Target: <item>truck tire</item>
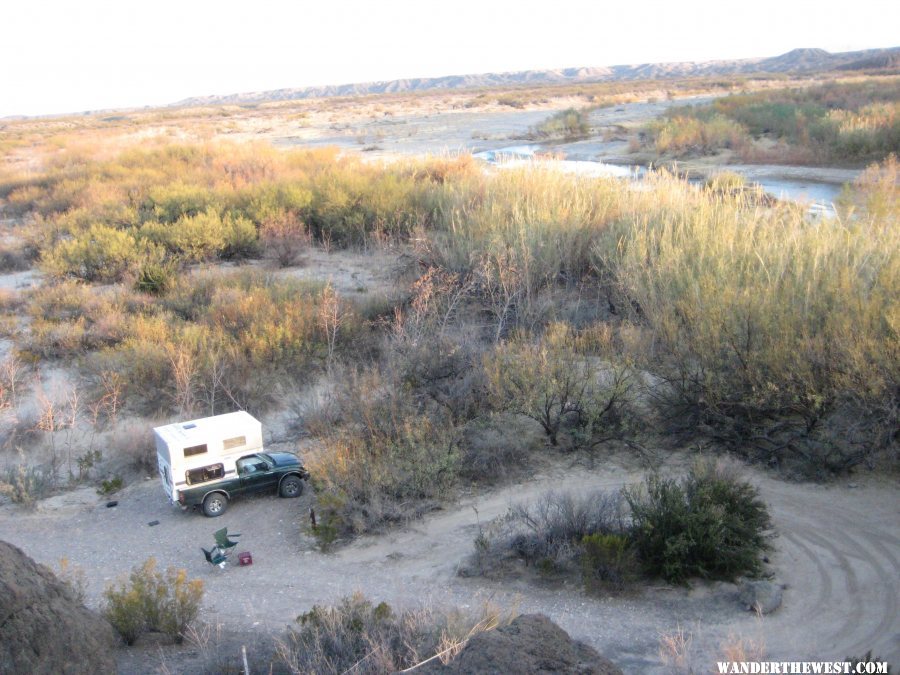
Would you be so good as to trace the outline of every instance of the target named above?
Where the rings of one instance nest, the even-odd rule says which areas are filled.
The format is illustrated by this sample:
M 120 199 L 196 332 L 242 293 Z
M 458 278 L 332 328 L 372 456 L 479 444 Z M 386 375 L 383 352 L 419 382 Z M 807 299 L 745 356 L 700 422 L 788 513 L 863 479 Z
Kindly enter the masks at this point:
M 281 497 L 290 498 L 299 497 L 303 491 L 303 481 L 297 476 L 291 475 L 284 478 L 281 483 L 279 489 L 279 494 Z
M 227 508 L 228 502 L 227 498 L 221 493 L 215 492 L 209 494 L 204 498 L 202 506 L 204 514 L 208 517 L 217 517 L 223 514 Z

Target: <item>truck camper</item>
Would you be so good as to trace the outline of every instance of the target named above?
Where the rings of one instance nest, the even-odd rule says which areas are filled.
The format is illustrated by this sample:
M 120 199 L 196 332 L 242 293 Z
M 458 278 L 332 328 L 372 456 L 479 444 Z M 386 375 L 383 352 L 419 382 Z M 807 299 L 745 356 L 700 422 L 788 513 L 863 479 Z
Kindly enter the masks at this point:
M 230 413 L 162 426 L 154 428 L 159 474 L 166 494 L 170 501 L 184 508 L 200 506 L 206 516 L 214 517 L 222 514 L 232 498 L 240 494 L 270 489 L 285 497 L 297 497 L 303 492 L 303 481 L 310 477 L 297 456 L 286 452 L 264 452 L 261 423 L 244 410 Z

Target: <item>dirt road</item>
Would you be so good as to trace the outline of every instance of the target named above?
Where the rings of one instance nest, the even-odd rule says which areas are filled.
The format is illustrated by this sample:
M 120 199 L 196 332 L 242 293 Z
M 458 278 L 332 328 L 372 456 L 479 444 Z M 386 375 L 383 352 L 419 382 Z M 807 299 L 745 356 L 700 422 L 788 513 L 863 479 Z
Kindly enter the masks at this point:
M 88 488 L 47 501 L 34 513 L 8 505 L 0 509 L 0 539 L 11 541 L 37 560 L 53 567 L 64 557 L 87 571 L 89 604 L 97 607 L 104 586 L 152 554 L 164 566 L 176 564 L 207 583 L 205 618 L 235 630 L 262 629 L 277 631 L 315 603 L 331 603 L 359 588 L 374 599 L 402 606 L 429 603 L 475 606 L 487 600 L 502 606 L 516 605 L 521 612 L 542 612 L 619 664 L 627 673 L 667 672 L 657 655 L 660 636 L 681 627 L 692 636 L 690 657 L 698 670 L 706 672 L 731 635 L 762 641 L 768 658 L 829 660 L 859 655 L 869 649 L 895 663 L 900 662 L 900 620 L 897 591 L 900 578 L 900 501 L 894 484 L 872 480 L 823 486 L 785 483 L 748 468 L 748 477 L 759 486 L 772 511 L 778 532 L 771 564 L 777 580 L 787 585 L 782 609 L 762 619 L 740 608 L 732 584 L 697 584 L 691 590 L 654 585 L 628 597 L 588 598 L 577 588 L 538 586 L 521 581 L 495 582 L 457 577 L 457 566 L 471 550 L 478 523 L 502 514 L 511 503 L 531 499 L 549 488 L 579 491 L 596 487 L 614 488 L 641 479 L 639 470 L 613 463 L 591 470 L 557 463 L 525 483 L 462 499 L 458 504 L 384 536 L 364 538 L 331 554 L 319 553 L 305 531 L 309 496 L 290 501 L 266 496 L 235 502 L 224 516 L 215 520 L 169 507 L 156 478 L 129 487 L 117 496 L 119 505 L 110 509 Z M 241 548 L 253 552 L 253 567 L 211 568 L 198 548 L 212 544 L 212 531 L 223 526 L 241 534 Z

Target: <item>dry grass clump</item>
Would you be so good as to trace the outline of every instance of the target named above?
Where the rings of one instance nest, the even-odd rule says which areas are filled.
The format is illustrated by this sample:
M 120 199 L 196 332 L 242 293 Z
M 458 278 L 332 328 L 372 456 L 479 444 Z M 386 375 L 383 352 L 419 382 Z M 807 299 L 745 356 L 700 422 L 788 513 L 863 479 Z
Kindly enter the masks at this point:
M 308 612 L 299 616 L 295 626 L 290 627 L 278 646 L 280 661 L 292 673 L 385 673 L 401 671 L 433 658 L 447 664 L 458 654 L 472 636 L 509 623 L 513 617 L 502 614 L 496 609 L 486 606 L 480 612 L 444 611 L 434 609 L 404 610 L 398 611 L 383 602 L 375 605 L 358 591 L 332 607 L 315 606 Z
M 648 356 L 648 368 L 667 383 L 652 393 L 660 402 L 670 427 L 705 431 L 768 463 L 781 463 L 793 455 L 823 470 L 843 468 L 861 460 L 868 444 L 889 445 L 897 417 L 898 337 L 891 318 L 897 314 L 900 265 L 898 230 L 891 221 L 867 216 L 844 221 L 808 222 L 799 208 L 747 209 L 728 199 L 717 199 L 690 210 L 670 212 L 661 218 L 641 217 L 619 229 L 616 249 L 594 248 L 600 264 L 613 269 L 620 289 L 635 313 L 635 321 L 653 334 L 654 350 Z M 838 422 L 845 432 L 835 434 L 834 415 L 855 417 L 855 423 Z

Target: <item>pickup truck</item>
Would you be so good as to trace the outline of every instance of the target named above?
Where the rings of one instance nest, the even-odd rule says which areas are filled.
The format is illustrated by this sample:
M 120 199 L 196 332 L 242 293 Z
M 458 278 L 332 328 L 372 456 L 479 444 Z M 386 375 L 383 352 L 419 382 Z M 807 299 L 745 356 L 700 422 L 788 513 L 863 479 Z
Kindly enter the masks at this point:
M 178 492 L 178 502 L 182 508 L 200 507 L 207 517 L 216 517 L 224 514 L 230 500 L 239 495 L 265 491 L 277 492 L 281 497 L 291 498 L 300 496 L 304 488 L 303 480 L 309 480 L 309 473 L 296 455 L 286 452 L 259 452 L 241 457 L 235 461 L 236 471 L 228 471 L 219 479 L 211 481 L 205 476 L 197 476 L 197 482 L 202 483 L 194 487 L 188 487 Z M 216 473 L 220 475 L 221 467 L 210 467 L 210 469 L 219 469 Z

